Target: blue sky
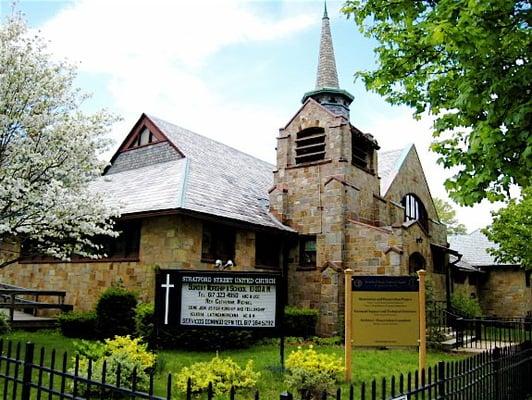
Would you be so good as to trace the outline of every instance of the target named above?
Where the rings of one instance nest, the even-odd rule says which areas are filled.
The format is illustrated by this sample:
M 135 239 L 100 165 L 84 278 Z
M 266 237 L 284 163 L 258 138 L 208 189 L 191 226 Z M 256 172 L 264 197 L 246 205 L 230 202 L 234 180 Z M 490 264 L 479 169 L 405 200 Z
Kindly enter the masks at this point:
M 29 25 L 50 40 L 50 49 L 58 58 L 65 58 L 79 65 L 78 86 L 94 96 L 85 104 L 86 111 L 107 108 L 123 117 L 123 121 L 115 125 L 110 135 L 117 146 L 143 111 L 230 145 L 272 163 L 275 159 L 275 140 L 279 127 L 283 126 L 299 108 L 302 94 L 314 88 L 323 5 L 323 1 L 185 1 L 85 0 L 57 1 L 19 0 L 17 8 L 25 13 Z M 356 96 L 351 108 L 351 121 L 358 128 L 375 136 L 383 150 L 400 148 L 411 143 L 416 144 L 433 196 L 446 198 L 442 180 L 451 174 L 435 164 L 437 156 L 429 151 L 431 118 L 413 121 L 410 110 L 404 107 L 392 107 L 376 94 L 367 92 L 361 82 L 353 82 L 354 71 L 374 68 L 373 42 L 360 34 L 353 22 L 339 12 L 342 3 L 329 1 L 328 6 L 337 64 L 341 87 Z M 489 207 L 485 205 L 457 210 L 459 218 L 472 230 L 489 224 Z M 11 1 L 0 0 L 0 15 L 11 13 Z

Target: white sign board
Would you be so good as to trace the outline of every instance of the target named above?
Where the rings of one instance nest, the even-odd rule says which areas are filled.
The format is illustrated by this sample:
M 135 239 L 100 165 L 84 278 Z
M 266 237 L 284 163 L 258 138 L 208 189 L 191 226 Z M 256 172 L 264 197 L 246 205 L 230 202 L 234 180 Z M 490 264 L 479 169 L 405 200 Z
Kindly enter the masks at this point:
M 211 326 L 265 328 L 274 328 L 276 315 L 276 278 L 243 277 L 191 276 L 182 276 L 180 324 L 192 326 Z

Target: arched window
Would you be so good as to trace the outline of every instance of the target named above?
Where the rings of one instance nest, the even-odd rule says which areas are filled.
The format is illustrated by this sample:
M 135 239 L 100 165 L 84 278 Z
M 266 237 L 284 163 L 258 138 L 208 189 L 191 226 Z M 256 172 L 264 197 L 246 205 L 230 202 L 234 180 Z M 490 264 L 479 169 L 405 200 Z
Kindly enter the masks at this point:
M 297 133 L 295 142 L 296 146 L 295 145 L 296 157 L 295 155 L 296 164 L 309 163 L 324 160 L 325 156 L 325 132 L 324 128 L 318 127 L 310 127 L 312 128 L 307 128 Z
M 403 197 L 401 203 L 405 209 L 404 221 L 416 220 L 420 223 L 423 228 L 428 231 L 428 218 L 426 210 L 423 204 L 417 196 L 413 194 L 408 194 Z
M 424 257 L 418 252 L 414 252 L 416 253 L 411 254 L 409 258 L 409 274 L 413 274 L 417 272 L 418 270 L 425 269 L 425 267 L 426 263 Z

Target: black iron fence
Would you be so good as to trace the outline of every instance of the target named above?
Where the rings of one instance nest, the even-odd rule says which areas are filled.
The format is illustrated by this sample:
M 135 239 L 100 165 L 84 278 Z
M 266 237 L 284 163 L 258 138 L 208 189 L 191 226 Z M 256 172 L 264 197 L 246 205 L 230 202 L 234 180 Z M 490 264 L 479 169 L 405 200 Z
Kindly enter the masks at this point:
M 532 341 L 532 320 L 525 318 L 469 318 L 460 316 L 452 312 L 445 311 L 445 323 L 450 328 L 450 332 L 455 339 L 454 348 L 466 348 L 489 349 L 497 347 L 503 347 L 528 341 Z
M 490 350 L 460 361 L 441 362 L 424 370 L 372 381 L 368 384 L 352 385 L 343 390 L 339 388 L 333 393 L 322 392 L 317 400 L 378 400 L 400 399 L 433 400 L 455 399 L 468 400 L 515 400 L 526 399 L 532 395 L 532 346 L 529 341 L 518 345 Z M 159 400 L 203 398 L 211 400 L 215 397 L 212 386 L 202 395 L 192 394 L 190 381 L 186 393 L 172 393 L 172 379 L 170 374 L 163 378 L 164 393 L 155 394 L 155 372 L 148 373 L 148 383 L 144 382 L 144 390 L 139 388 L 135 369 L 126 380 L 120 367 L 110 372 L 104 363 L 102 371 L 95 371 L 89 363 L 81 374 L 81 361 L 77 356 L 71 366 L 66 352 L 59 356 L 54 350 L 48 355 L 43 347 L 36 353 L 34 344 L 6 343 L 0 340 L 0 397 L 5 400 L 106 399 L 144 399 Z M 260 400 L 260 392 L 238 392 L 232 387 L 224 398 L 234 399 Z M 290 400 L 294 398 L 309 399 L 309 393 L 300 393 L 294 396 L 286 392 L 279 395 L 280 399 Z

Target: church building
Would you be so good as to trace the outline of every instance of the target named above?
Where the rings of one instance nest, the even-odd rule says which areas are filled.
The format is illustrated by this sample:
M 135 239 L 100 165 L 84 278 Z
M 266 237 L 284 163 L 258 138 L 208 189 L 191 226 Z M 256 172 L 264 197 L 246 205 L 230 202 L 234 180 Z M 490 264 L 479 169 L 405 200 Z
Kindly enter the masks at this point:
M 357 275 L 407 275 L 426 268 L 440 299 L 445 300 L 449 254 L 445 226 L 439 221 L 415 145 L 393 151 L 381 152 L 375 138 L 352 124 L 349 107 L 355 98 L 339 85 L 327 10 L 323 15 L 316 87 L 303 95 L 301 107 L 278 133 L 276 166 L 151 115 L 143 114 L 123 141 L 102 177 L 92 184 L 92 188 L 121 206 L 122 214 L 117 226 L 121 236 L 105 241 L 106 257 L 98 260 L 74 258 L 69 262 L 27 256 L 23 260 L 0 271 L 2 281 L 24 287 L 67 291 L 66 302 L 74 305 L 75 311 L 92 309 L 100 293 L 117 280 L 139 293 L 142 301 L 153 301 L 155 269 L 160 268 L 213 270 L 217 259 L 234 271 L 280 271 L 286 279 L 286 296 L 290 305 L 319 309 L 318 333 L 332 336 L 340 331 L 343 318 L 343 271 L 349 267 Z

